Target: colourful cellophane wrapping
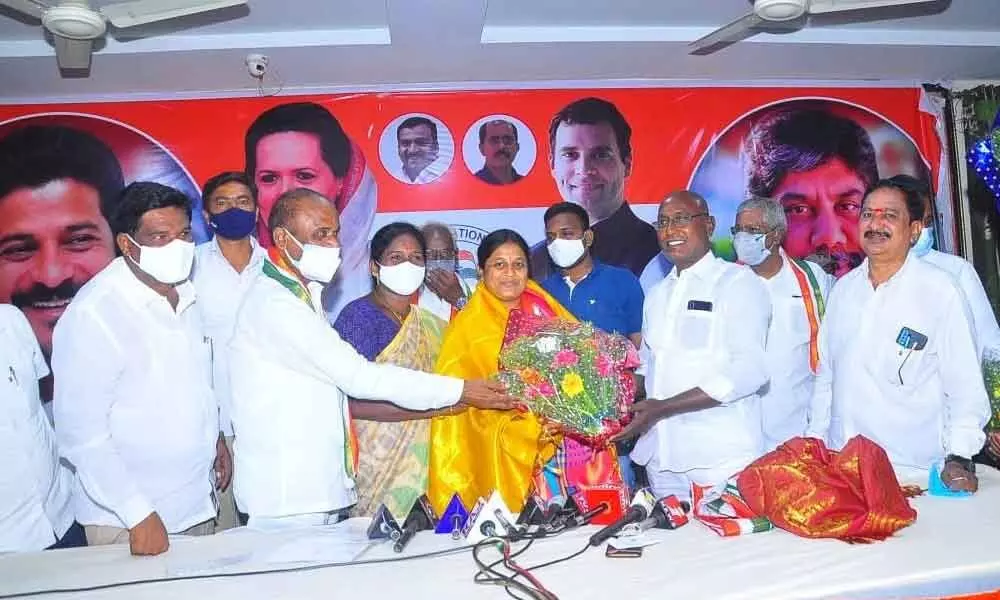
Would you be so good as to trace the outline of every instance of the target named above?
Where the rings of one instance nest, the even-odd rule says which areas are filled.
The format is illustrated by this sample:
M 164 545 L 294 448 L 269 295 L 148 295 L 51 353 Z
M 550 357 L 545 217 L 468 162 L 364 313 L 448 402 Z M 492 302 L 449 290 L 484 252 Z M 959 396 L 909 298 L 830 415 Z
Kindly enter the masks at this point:
M 991 405 L 991 417 L 987 426 L 987 431 L 1000 431 L 1000 349 L 991 349 L 984 353 L 983 368 L 985 386 L 989 396 Z
M 600 448 L 607 445 L 610 438 L 621 430 L 628 418 L 628 407 L 634 398 L 635 386 L 631 371 L 639 364 L 634 344 L 622 336 L 603 332 L 589 324 L 530 314 L 514 309 L 510 314 L 499 359 L 501 380 L 512 395 L 521 399 L 526 407 L 559 433 L 589 447 Z
M 748 466 L 738 477 L 738 487 L 742 497 L 755 514 L 766 517 L 776 526 L 801 536 L 811 538 L 835 538 L 854 543 L 865 543 L 884 539 L 913 522 L 917 515 L 899 484 L 885 451 L 872 441 L 862 436 L 855 436 L 838 452 L 828 449 L 821 439 L 809 438 L 793 438 Z

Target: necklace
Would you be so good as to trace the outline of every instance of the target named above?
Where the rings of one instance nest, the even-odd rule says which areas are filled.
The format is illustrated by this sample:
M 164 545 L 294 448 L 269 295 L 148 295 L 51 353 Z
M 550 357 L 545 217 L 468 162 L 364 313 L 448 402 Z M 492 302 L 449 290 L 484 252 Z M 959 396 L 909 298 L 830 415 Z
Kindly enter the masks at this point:
M 404 317 L 397 312 L 386 302 L 380 297 L 379 297 L 377 293 L 373 293 L 373 297 L 375 298 L 378 305 L 382 308 L 389 312 L 391 317 L 395 319 L 399 325 L 403 325 Z

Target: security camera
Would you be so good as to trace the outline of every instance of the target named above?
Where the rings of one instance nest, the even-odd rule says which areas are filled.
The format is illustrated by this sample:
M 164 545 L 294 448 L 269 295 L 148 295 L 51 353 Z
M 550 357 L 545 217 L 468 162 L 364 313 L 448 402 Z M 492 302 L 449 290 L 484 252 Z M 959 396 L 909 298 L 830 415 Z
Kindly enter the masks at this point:
M 267 70 L 268 60 L 267 56 L 260 54 L 248 54 L 245 61 L 248 72 L 251 77 L 259 79 L 263 78 Z

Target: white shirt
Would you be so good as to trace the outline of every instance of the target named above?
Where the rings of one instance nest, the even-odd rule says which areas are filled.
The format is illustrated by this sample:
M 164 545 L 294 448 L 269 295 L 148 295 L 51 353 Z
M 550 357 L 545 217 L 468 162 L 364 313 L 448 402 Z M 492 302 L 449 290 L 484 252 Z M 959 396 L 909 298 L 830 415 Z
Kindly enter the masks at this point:
M 132 528 L 155 510 L 170 533 L 176 533 L 214 517 L 211 480 L 218 433 L 218 410 L 211 387 L 210 343 L 203 333 L 199 312 L 194 305 L 194 286 L 187 282 L 177 286 L 179 301 L 175 312 L 168 301 L 136 278 L 121 256 L 90 280 L 79 292 L 59 320 L 54 332 L 52 365 L 55 376 L 55 417 L 57 437 L 63 454 L 76 469 L 80 485 L 73 493 L 77 520 L 82 524 Z
M 432 291 L 425 285 L 421 287 L 418 302 L 418 306 L 430 312 L 441 319 L 446 322 L 450 322 L 452 315 L 452 305 Z M 458 275 L 458 280 L 467 299 L 478 284 L 478 279 L 466 280 Z
M 432 182 L 441 177 L 447 170 L 450 165 L 451 157 L 439 153 L 439 157 L 418 173 L 416 179 L 411 180 L 408 174 L 404 170 L 402 162 L 395 162 L 392 166 L 387 168 L 390 174 L 396 179 L 402 182 L 413 185 L 420 185 Z
M 665 279 L 653 287 L 645 299 L 642 337 L 643 345 L 643 364 L 639 372 L 644 375 L 647 397 L 663 400 L 697 386 L 722 406 L 663 419 L 639 439 L 631 455 L 638 464 L 646 464 L 655 457 L 660 469 L 677 472 L 726 466 L 737 472 L 762 453 L 761 418 L 757 391 L 767 382 L 765 344 L 770 314 L 770 301 L 763 283 L 749 268 L 723 261 L 710 253 L 679 274 L 675 267 Z
M 977 272 L 971 263 L 961 257 L 931 249 L 922 259 L 947 272 L 954 277 L 968 304 L 972 316 L 977 348 L 980 356 L 988 348 L 1000 348 L 1000 330 L 992 306 Z
M 770 279 L 762 279 L 769 293 L 772 307 L 772 314 L 767 341 L 767 358 L 769 383 L 763 388 L 761 398 L 762 427 L 767 451 L 773 449 L 782 443 L 805 432 L 808 422 L 808 413 L 813 391 L 814 375 L 810 367 L 810 325 L 802 290 L 787 254 L 781 249 L 782 265 L 780 271 Z M 805 262 L 816 280 L 823 302 L 828 299 L 835 279 L 815 263 Z
M 48 375 L 49 371 L 30 325 L 21 312 L 11 305 L 1 304 L 0 309 L 0 431 L 0 547 L 0 552 L 37 551 L 52 545 L 65 534 L 74 521 L 70 500 L 73 479 L 69 469 L 60 464 L 54 433 L 39 398 L 38 380 Z
M 357 499 L 354 483 L 345 470 L 345 430 L 350 418 L 347 397 L 391 401 L 407 409 L 426 410 L 452 405 L 461 397 L 463 381 L 367 361 L 329 325 L 316 301 L 320 287 L 312 282 L 308 286 L 313 302 L 312 307 L 266 273 L 253 281 L 240 309 L 230 347 L 232 383 L 235 468 L 235 494 L 238 505 L 253 518 L 272 518 L 337 510 L 354 504 Z
M 194 266 L 191 279 L 195 286 L 198 300 L 195 306 L 200 310 L 204 328 L 211 341 L 213 376 L 213 385 L 220 415 L 220 429 L 226 437 L 232 436 L 231 414 L 231 396 L 228 367 L 229 362 L 226 352 L 235 325 L 236 313 L 250 283 L 258 275 L 266 253 L 254 238 L 250 237 L 252 252 L 249 262 L 241 272 L 237 272 L 222 253 L 216 239 L 197 246 Z
M 811 409 L 808 435 L 827 439 L 833 449 L 839 449 L 854 435 L 862 434 L 884 447 L 895 468 L 926 469 L 949 453 L 970 458 L 982 448 L 985 438 L 983 431 L 990 411 L 970 322 L 962 295 L 950 275 L 911 254 L 897 273 L 875 289 L 870 282 L 868 260 L 841 278 L 833 289 L 820 332 L 820 368 Z M 927 337 L 926 347 L 913 351 L 897 342 L 905 327 Z

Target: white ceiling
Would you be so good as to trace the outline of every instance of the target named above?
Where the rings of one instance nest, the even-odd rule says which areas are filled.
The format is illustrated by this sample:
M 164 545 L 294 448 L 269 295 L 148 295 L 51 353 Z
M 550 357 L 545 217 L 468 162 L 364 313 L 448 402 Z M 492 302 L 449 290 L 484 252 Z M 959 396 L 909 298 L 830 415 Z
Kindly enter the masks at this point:
M 90 78 L 60 78 L 51 45 L 44 41 L 40 25 L 0 10 L 0 102 L 110 98 L 248 94 L 257 90 L 243 63 L 248 51 L 267 54 L 272 68 L 265 83 L 272 90 L 280 78 L 286 92 L 346 89 L 429 89 L 449 87 L 535 86 L 618 82 L 638 85 L 666 80 L 727 82 L 776 81 L 886 80 L 896 82 L 1000 79 L 1000 0 L 941 0 L 916 8 L 882 9 L 868 14 L 876 18 L 863 23 L 846 23 L 842 16 L 812 19 L 809 27 L 785 33 L 760 34 L 708 56 L 689 56 L 686 44 L 749 11 L 749 0 L 250 0 L 249 8 L 234 9 L 143 29 L 138 40 L 112 36 L 95 52 Z M 97 7 L 111 2 L 91 1 Z

